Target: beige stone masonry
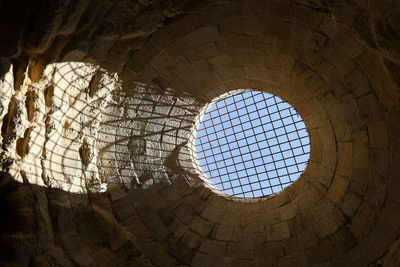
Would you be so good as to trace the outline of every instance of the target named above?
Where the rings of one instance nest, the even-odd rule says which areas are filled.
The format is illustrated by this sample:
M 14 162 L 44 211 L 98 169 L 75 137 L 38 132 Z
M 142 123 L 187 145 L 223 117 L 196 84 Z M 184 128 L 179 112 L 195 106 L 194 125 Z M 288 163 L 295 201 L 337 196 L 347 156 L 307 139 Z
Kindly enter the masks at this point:
M 1 171 L 12 175 L 22 189 L 7 197 L 19 222 L 2 241 L 26 254 L 25 265 L 44 265 L 193 266 L 372 266 L 398 266 L 399 208 L 399 88 L 397 71 L 399 63 L 396 17 L 399 7 L 397 2 L 362 1 L 260 0 L 218 1 L 128 1 L 124 0 L 55 4 L 37 22 L 34 14 L 25 21 L 36 21 L 29 30 L 15 31 L 19 39 L 7 57 L 1 58 L 0 97 L 0 159 Z M 254 89 L 274 94 L 291 104 L 303 119 L 310 137 L 310 159 L 302 175 L 291 185 L 277 194 L 257 199 L 243 199 L 228 196 L 207 181 L 196 162 L 192 141 L 198 117 L 204 106 L 216 97 L 236 89 Z M 7 224 L 14 217 L 5 215 Z

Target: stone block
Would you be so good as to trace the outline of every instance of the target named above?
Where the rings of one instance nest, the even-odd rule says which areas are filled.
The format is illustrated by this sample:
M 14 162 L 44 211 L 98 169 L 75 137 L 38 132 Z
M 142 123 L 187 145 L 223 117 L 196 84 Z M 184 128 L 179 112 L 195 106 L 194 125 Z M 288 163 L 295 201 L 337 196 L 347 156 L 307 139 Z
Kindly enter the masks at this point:
M 117 251 L 127 242 L 131 241 L 128 231 L 127 233 L 123 228 L 118 225 L 113 229 L 113 232 L 110 239 L 109 244 L 112 251 Z
M 325 153 L 320 153 L 322 154 L 322 158 L 321 163 L 322 167 L 324 167 L 326 173 L 330 170 L 332 170 L 336 164 L 337 160 L 337 152 L 323 152 Z M 331 176 L 321 177 L 320 181 L 326 186 L 329 187 L 332 181 L 332 175 L 334 173 L 330 173 L 331 175 Z
M 340 208 L 348 217 L 352 217 L 358 208 L 362 200 L 358 195 L 351 192 L 347 192 L 349 193 L 346 193 L 341 204 L 340 203 Z
M 166 238 L 170 233 L 169 229 L 162 223 L 159 217 L 154 214 L 154 215 L 148 218 L 144 221 L 145 226 L 154 237 L 157 240 L 161 242 L 162 241 L 166 239 Z
M 275 18 L 284 21 L 291 21 L 292 19 L 292 12 L 291 5 L 286 3 L 282 3 L 274 1 L 247 0 L 245 2 L 248 14 L 254 16 L 254 15 L 262 17 L 263 16 Z
M 323 97 L 330 89 L 328 85 L 326 83 L 319 75 L 313 72 L 310 72 L 309 77 L 304 81 L 304 85 L 308 87 L 309 88 L 312 93 L 313 91 L 314 96 L 319 99 Z
M 180 238 L 189 230 L 189 226 L 187 225 L 182 224 L 178 219 L 176 219 L 174 220 L 168 224 L 168 228 L 171 233 L 174 234 L 175 237 Z
M 216 70 L 217 75 L 220 77 L 221 81 L 223 81 L 239 79 L 244 76 L 244 71 L 242 66 L 237 66 L 239 67 L 232 67 L 220 69 Z
M 337 166 L 336 173 L 340 175 L 349 176 L 352 174 L 353 170 L 354 163 L 353 158 L 353 143 L 349 142 L 341 142 L 337 144 L 338 150 L 338 161 Z
M 276 212 L 280 213 L 281 215 L 282 220 L 284 220 L 286 221 L 296 216 L 299 212 L 297 207 L 296 204 L 292 203 L 291 203 L 276 209 Z
M 357 58 L 360 66 L 366 75 L 372 87 L 377 95 L 379 100 L 383 106 L 390 110 L 391 109 L 399 104 L 399 94 L 397 89 L 386 70 L 383 63 L 378 55 L 374 51 L 367 49 Z
M 314 76 L 316 76 L 311 82 L 311 84 L 321 84 L 322 80 L 320 79 L 318 75 L 316 75 L 314 71 L 308 66 L 302 62 L 297 60 L 296 60 L 292 69 L 292 74 L 294 74 L 299 81 L 305 84 L 307 84 L 305 82 L 309 79 Z
M 372 178 L 371 180 L 370 178 L 364 197 L 364 201 L 366 201 L 370 203 L 370 204 L 380 210 L 382 206 L 386 200 L 387 192 L 388 187 L 386 183 L 380 179 Z
M 342 106 L 346 120 L 353 130 L 362 128 L 364 126 L 364 122 L 362 120 L 362 116 L 355 97 L 354 94 L 347 94 L 343 96 L 338 100 L 342 103 Z
M 293 11 L 292 16 L 293 20 L 307 28 L 318 30 L 324 18 L 324 13 L 317 10 L 313 8 L 311 8 L 307 5 L 296 5 L 294 9 L 293 7 L 292 13 Z
M 261 245 L 261 243 L 256 244 L 250 240 L 248 239 L 246 240 L 242 240 L 238 242 L 229 242 L 226 250 L 226 255 L 233 258 L 254 258 L 254 247 L 258 245 Z
M 345 53 L 354 58 L 358 56 L 364 51 L 364 47 L 363 43 L 359 40 L 349 28 L 344 26 L 345 25 L 337 24 L 336 31 L 337 29 L 335 36 L 331 39 L 335 42 L 340 45 L 344 49 Z
M 345 218 L 342 213 L 338 208 L 336 208 L 332 211 L 315 226 L 315 231 L 319 238 L 324 238 L 332 234 L 345 223 Z
M 215 44 L 216 43 L 208 43 L 199 47 L 193 48 L 188 50 L 183 53 L 186 58 L 193 64 L 199 61 L 204 60 L 215 57 L 219 55 L 219 53 Z
M 290 34 L 292 27 L 292 23 L 287 21 L 284 21 L 276 19 L 269 17 L 263 17 L 264 31 L 264 35 L 269 36 L 273 36 L 280 39 L 287 40 L 289 39 Z
M 256 35 L 262 35 L 264 31 L 264 27 L 263 23 L 260 18 L 256 17 L 251 17 L 247 18 L 243 18 L 230 21 L 222 23 L 219 25 L 220 33 L 221 37 L 228 37 L 238 35 L 245 35 L 249 36 Z
M 97 264 L 110 264 L 119 260 L 117 258 L 116 260 L 114 254 L 109 248 L 103 247 L 105 248 L 95 251 L 92 255 L 91 253 L 91 257 L 96 263 Z
M 393 243 L 390 247 L 389 251 L 384 255 L 382 259 L 378 260 L 377 264 L 378 263 L 383 263 L 383 266 L 394 266 L 399 265 L 400 261 L 399 257 L 400 241 L 400 240 L 398 240 L 394 242 Z
M 228 210 L 227 212 L 226 210 L 224 217 L 221 222 L 222 225 L 232 226 L 236 226 L 240 223 L 241 219 L 241 214 L 237 212 L 233 212 Z
M 200 197 L 196 194 L 192 194 L 184 197 L 185 202 L 192 207 L 192 209 L 199 213 L 207 206 L 207 202 L 206 202 Z
M 264 260 L 261 260 L 257 258 L 240 258 L 236 259 L 233 259 L 231 267 L 238 267 L 247 266 L 251 267 L 264 266 L 265 262 Z
M 262 213 L 261 214 L 263 223 L 266 225 L 270 225 L 278 223 L 282 221 L 282 215 L 280 211 L 281 210 L 275 209 L 271 210 L 268 210 Z
M 371 176 L 375 179 L 379 179 L 382 181 L 386 180 L 390 175 L 390 168 L 391 170 L 390 163 L 394 161 L 393 160 L 392 158 L 393 152 L 391 150 L 387 149 L 371 149 L 370 152 L 370 158 Z
M 161 188 L 159 192 L 164 201 L 168 206 L 169 209 L 173 209 L 177 207 L 183 203 L 184 202 L 182 198 L 176 190 L 177 189 L 171 186 L 167 186 L 162 188 Z
M 400 192 L 400 180 L 395 178 L 394 177 L 400 177 L 397 175 L 390 179 L 389 178 L 388 185 L 388 198 L 393 201 L 397 203 L 400 203 L 400 194 L 397 192 Z
M 367 239 L 363 239 L 359 241 L 357 246 L 352 249 L 351 254 L 353 262 L 355 262 L 357 266 L 366 266 L 377 259 L 387 251 L 389 246 L 394 240 L 387 235 L 379 229 L 375 228 L 369 235 Z M 348 259 L 345 259 L 345 262 L 348 262 Z
M 347 190 L 349 183 L 349 181 L 343 177 L 339 175 L 335 175 L 333 182 L 329 189 L 327 194 L 327 198 L 333 202 L 333 203 L 338 204 L 340 203 Z
M 341 116 L 340 118 L 336 120 L 332 120 L 334 129 L 335 129 L 335 133 L 337 142 L 348 142 L 352 140 L 352 130 L 351 126 L 346 118 L 345 119 L 346 115 L 342 108 L 337 108 L 337 113 L 341 112 Z
M 206 9 L 200 14 L 206 18 L 207 22 L 214 22 L 219 24 L 221 22 L 230 21 L 233 19 L 244 16 L 243 15 L 243 11 L 244 7 L 242 2 L 229 2 L 225 3 L 220 3 L 212 8 L 210 9 Z
M 215 262 L 216 258 L 214 255 L 211 255 L 197 251 L 193 258 L 192 262 L 191 263 L 192 266 L 200 267 L 213 266 L 211 265 Z
M 283 83 L 283 84 L 290 80 L 290 79 L 286 74 L 285 72 L 278 69 L 272 68 L 267 68 L 263 66 L 259 63 L 255 64 L 246 64 L 244 67 L 244 72 L 245 76 L 251 78 L 251 79 L 262 80 L 273 83 Z
M 157 48 L 161 50 L 166 46 L 171 43 L 173 39 L 169 33 L 165 28 L 164 28 L 157 31 L 157 34 L 154 34 L 150 36 L 149 41 L 151 43 Z
M 340 44 L 335 44 L 331 42 L 328 42 L 326 46 L 321 50 L 322 55 L 334 66 L 341 78 L 345 77 L 347 74 L 351 72 L 355 65 L 353 59 L 349 56 L 345 54 L 345 50 L 342 49 L 339 45 Z
M 310 187 L 306 190 L 300 195 L 295 199 L 295 202 L 298 207 L 301 211 L 304 211 L 308 209 L 312 206 L 312 204 L 318 201 L 322 196 L 320 193 L 311 187 Z
M 217 27 L 213 26 L 206 26 L 197 29 L 184 36 L 180 39 L 178 41 L 186 47 L 194 48 L 202 46 L 208 43 L 212 43 L 218 39 L 219 35 L 219 31 Z
M 368 140 L 368 136 L 367 132 L 363 130 L 364 131 L 361 131 L 353 132 L 354 158 L 354 167 L 356 175 L 365 176 L 367 175 L 371 166 L 370 165 L 370 160 L 369 156 L 370 156 Z
M 251 245 L 265 243 L 266 239 L 265 234 L 265 228 L 263 224 L 257 223 L 253 223 L 255 224 L 240 227 L 236 227 L 233 229 L 232 236 L 232 240 L 235 242 L 240 242 L 244 243 L 248 242 L 253 244 Z
M 207 60 L 212 69 L 215 70 L 220 69 L 232 67 L 233 61 L 230 55 L 226 53 L 221 53 L 221 54 L 215 57 L 210 58 Z
M 194 32 L 200 28 L 202 27 L 203 21 L 203 17 L 196 14 L 192 14 L 190 15 L 181 17 L 179 20 L 169 26 L 166 30 L 168 32 L 168 36 L 173 39 L 181 38 L 181 37 Z M 165 40 L 164 37 L 163 40 Z
M 336 151 L 336 143 L 334 133 L 332 126 L 331 121 L 327 120 L 325 120 L 321 122 L 319 128 L 319 132 L 321 137 L 322 145 L 322 150 L 325 151 Z
M 220 223 L 225 213 L 225 209 L 222 207 L 217 207 L 213 205 L 209 204 L 202 210 L 201 215 L 204 218 L 214 223 Z
M 187 204 L 184 202 L 183 202 L 172 211 L 176 217 L 177 216 L 184 224 L 190 224 L 196 215 L 194 210 Z
M 173 185 L 180 194 L 185 200 L 186 203 L 186 196 L 187 196 L 194 193 L 194 189 L 188 182 L 185 177 L 186 176 L 180 175 L 176 175 L 178 176 L 175 176 L 173 181 Z
M 300 244 L 302 244 L 302 247 L 306 249 L 313 247 L 315 247 L 315 245 L 318 241 L 318 238 L 316 234 L 312 228 L 310 228 L 297 234 L 297 236 L 296 236 L 299 243 Z
M 365 121 L 373 121 L 382 120 L 382 113 L 384 109 L 380 103 L 379 104 L 379 100 L 374 93 L 370 93 L 360 97 L 357 101 L 359 107 L 362 114 L 365 118 Z
M 209 235 L 214 227 L 216 225 L 211 222 L 204 219 L 199 216 L 196 216 L 193 220 L 190 225 L 190 229 L 191 229 L 195 232 L 205 237 L 209 236 Z
M 111 201 L 115 201 L 125 196 L 126 196 L 126 189 L 122 187 L 118 186 L 114 186 L 116 187 L 109 188 L 109 190 L 107 191 L 110 197 Z
M 336 255 L 349 252 L 357 243 L 358 241 L 356 238 L 350 231 L 347 227 L 343 227 L 330 237 L 331 240 L 334 245 L 336 253 L 334 254 Z
M 349 228 L 354 235 L 359 239 L 369 234 L 375 227 L 379 214 L 379 210 L 374 207 L 370 204 L 366 202 L 363 202 L 356 213 L 352 218 L 351 224 L 350 224 Z
M 373 121 L 375 122 L 371 122 L 367 123 L 368 129 L 369 143 L 371 148 L 384 149 L 388 148 L 388 136 L 386 123 L 383 121 Z
M 126 68 L 138 74 L 142 72 L 144 68 L 159 52 L 159 50 L 154 46 L 150 44 L 148 44 L 134 54 L 126 64 L 125 67 Z
M 185 232 L 181 239 L 181 241 L 191 248 L 196 249 L 198 249 L 201 242 L 202 242 L 203 238 L 203 237 L 196 233 L 192 231 L 189 230 Z
M 221 82 L 219 79 L 213 72 L 212 74 L 210 68 L 206 61 L 201 61 L 193 65 L 180 76 L 182 83 L 186 86 L 186 90 L 193 94 L 195 96 L 200 94 L 201 92 L 214 87 Z
M 296 253 L 296 254 L 285 257 L 282 257 L 278 259 L 278 267 L 290 267 L 304 267 L 308 266 L 308 263 L 306 262 L 306 258 L 304 253 Z
M 378 227 L 389 236 L 395 239 L 398 235 L 400 232 L 400 206 L 398 203 L 387 200 L 386 201 L 382 211 L 381 216 L 379 216 L 377 223 L 377 227 Z
M 317 204 L 311 208 L 311 212 L 314 218 L 317 223 L 319 222 L 327 216 L 335 207 L 333 203 L 329 200 L 325 198 L 322 198 Z
M 282 222 L 273 225 L 268 228 L 270 229 L 266 229 L 267 241 L 278 241 L 289 238 L 290 236 L 290 230 L 288 225 L 287 222 Z
M 282 241 L 283 243 L 285 254 L 286 255 L 292 255 L 297 253 L 301 251 L 303 251 L 302 244 L 298 242 L 297 238 L 296 237 L 292 237 Z
M 321 248 L 317 246 L 315 246 L 305 250 L 304 252 L 306 259 L 307 264 L 311 265 L 309 266 L 328 267 L 334 267 L 329 263 L 327 263 L 323 264 L 323 262 L 327 260 L 325 260 L 325 256 L 322 252 L 321 254 Z
M 231 53 L 236 50 L 256 50 L 261 51 L 265 50 L 268 46 L 269 41 L 263 36 L 257 36 L 251 35 L 253 36 L 243 35 L 235 35 L 237 36 L 232 36 L 227 38 L 223 38 L 216 41 L 218 51 L 220 51 L 222 55 L 223 54 L 228 53 L 226 52 Z
M 179 55 L 179 56 L 170 56 L 170 63 L 162 68 L 160 68 L 160 72 L 165 74 L 166 76 L 167 74 L 172 77 L 173 77 L 177 76 L 183 72 L 190 67 L 190 63 L 188 59 L 183 55 Z
M 262 215 L 263 214 L 259 212 L 255 213 L 249 213 L 243 212 L 241 217 L 240 220 L 240 225 L 243 226 L 247 227 L 248 226 L 258 225 L 262 224 L 263 219 Z
M 266 67 L 270 68 L 274 68 L 283 71 L 288 72 L 292 70 L 295 63 L 295 59 L 291 56 L 280 52 L 278 52 L 277 48 L 274 47 L 274 45 L 267 44 L 266 53 L 266 58 L 265 63 L 266 61 Z
M 362 70 L 357 67 L 356 66 L 353 70 L 344 77 L 344 85 L 351 90 L 352 94 L 356 97 L 359 97 L 365 95 L 372 90 L 368 82 L 368 80 L 364 73 L 363 74 Z
M 309 161 L 319 163 L 321 163 L 323 155 L 321 152 L 322 150 L 322 144 L 320 136 L 318 129 L 312 129 L 308 130 L 309 137 L 310 136 L 311 136 L 310 140 L 311 144 L 310 144 L 312 148 L 310 152 L 310 156 Z
M 336 163 L 336 158 L 334 159 L 330 159 L 333 160 L 332 165 L 328 165 L 329 162 L 324 162 L 330 160 L 326 158 L 328 153 L 328 157 L 333 157 L 336 153 L 327 152 L 327 154 L 324 153 L 323 162 L 327 165 L 318 164 L 311 162 L 308 164 L 307 169 L 305 174 L 313 188 L 322 194 L 325 194 L 330 185 L 331 185 L 335 170 L 332 168 L 336 165 L 333 164 Z
M 149 243 L 148 240 L 144 241 L 145 240 L 140 240 L 139 244 L 141 245 L 145 254 L 150 258 L 152 263 L 157 266 L 178 266 L 178 260 L 175 258 L 168 252 L 160 244 L 154 243 Z
M 184 263 L 185 264 L 189 264 L 192 260 L 196 252 L 195 250 L 191 248 L 180 240 L 173 236 L 170 236 L 167 241 L 166 248 L 170 254 L 180 262 Z
M 227 244 L 226 242 L 222 241 L 215 240 L 209 239 L 204 239 L 200 246 L 199 251 L 212 255 L 217 255 L 221 256 L 225 255 Z
M 264 51 L 247 49 L 248 50 L 232 50 L 230 53 L 234 65 L 255 64 L 265 65 L 265 53 Z
M 233 232 L 234 228 L 230 226 L 221 225 L 217 225 L 213 230 L 213 237 L 218 240 L 225 241 L 231 241 L 232 239 Z
M 294 48 L 288 48 L 294 50 L 294 51 L 290 51 L 292 56 L 297 56 L 301 62 L 310 68 L 315 70 L 318 75 L 323 79 L 325 83 L 329 84 L 325 79 L 328 74 L 323 75 L 322 71 L 327 71 L 332 68 L 327 62 L 323 66 L 319 67 L 325 60 L 320 53 L 310 49 L 306 48 L 297 48 L 296 45 L 298 46 L 305 40 L 307 40 L 307 37 L 311 35 L 311 32 L 300 27 L 302 26 L 296 25 L 296 30 L 291 34 L 296 33 L 296 37 L 290 37 L 294 40 L 292 40 Z M 295 51 L 300 50 L 300 52 Z
M 300 215 L 300 214 L 288 220 L 288 224 L 291 232 L 295 236 L 299 233 L 305 230 L 306 228 L 303 222 L 302 218 Z
M 112 203 L 113 209 L 116 215 L 119 220 L 124 220 L 136 214 L 135 206 L 131 204 L 136 201 L 135 200 L 135 196 L 132 194 L 130 194 L 117 200 Z
M 321 64 L 318 67 L 318 71 L 323 79 L 330 87 L 335 96 L 338 97 L 342 96 L 347 93 L 348 93 L 348 88 L 344 87 L 343 83 L 342 82 L 342 78 L 337 75 L 332 75 L 332 73 L 338 73 L 338 70 L 329 62 L 325 60 L 323 60 Z
M 284 256 L 284 248 L 282 240 L 277 242 L 267 242 L 266 244 L 260 245 L 255 247 L 255 257 L 260 258 L 275 258 Z

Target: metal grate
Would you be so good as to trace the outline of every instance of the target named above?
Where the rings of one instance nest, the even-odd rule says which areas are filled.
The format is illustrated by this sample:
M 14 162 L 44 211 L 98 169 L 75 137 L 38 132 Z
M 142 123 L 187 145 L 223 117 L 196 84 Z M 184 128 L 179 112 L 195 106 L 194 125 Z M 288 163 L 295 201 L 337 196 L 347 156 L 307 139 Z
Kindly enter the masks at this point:
M 250 198 L 261 197 L 277 193 L 295 181 L 301 174 L 307 165 L 310 150 L 309 137 L 304 123 L 294 108 L 278 97 L 259 91 L 237 91 L 212 104 L 205 113 L 198 127 L 195 140 L 195 145 L 198 162 L 206 177 L 219 189 L 232 196 Z

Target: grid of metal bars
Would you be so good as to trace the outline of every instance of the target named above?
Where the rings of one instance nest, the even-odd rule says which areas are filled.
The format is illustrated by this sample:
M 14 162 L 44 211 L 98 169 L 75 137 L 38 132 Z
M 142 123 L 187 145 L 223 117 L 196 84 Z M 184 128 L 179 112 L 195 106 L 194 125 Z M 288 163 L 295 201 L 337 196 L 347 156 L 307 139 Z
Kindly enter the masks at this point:
M 310 150 L 309 137 L 304 123 L 294 108 L 280 98 L 270 94 L 258 91 L 237 91 L 210 105 L 205 113 L 198 127 L 195 140 L 195 146 L 199 165 L 206 176 L 217 188 L 232 196 L 250 198 L 261 197 L 277 193 L 295 181 L 301 174 L 307 165 Z

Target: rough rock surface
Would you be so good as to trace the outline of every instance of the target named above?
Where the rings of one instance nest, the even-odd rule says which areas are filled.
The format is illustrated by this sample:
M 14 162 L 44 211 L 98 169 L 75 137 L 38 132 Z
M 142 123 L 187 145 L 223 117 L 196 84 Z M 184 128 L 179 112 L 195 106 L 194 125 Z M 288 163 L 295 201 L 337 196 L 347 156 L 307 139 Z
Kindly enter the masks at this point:
M 2 89 L 12 95 L 2 103 L 6 107 L 2 134 L 3 142 L 1 155 L 4 162 L 10 161 L 14 162 L 12 166 L 2 165 L 2 170 L 12 173 L 17 181 L 58 188 L 69 192 L 103 191 L 107 188 L 100 180 L 96 163 L 98 155 L 96 141 L 103 111 L 110 97 L 110 92 L 118 87 L 117 77 L 108 75 L 105 71 L 93 65 L 73 62 L 46 65 L 40 80 L 35 83 L 29 78 L 30 66 L 27 68 L 23 83 L 20 88 L 6 87 L 10 83 L 4 82 Z M 5 75 L 13 77 L 11 71 Z

